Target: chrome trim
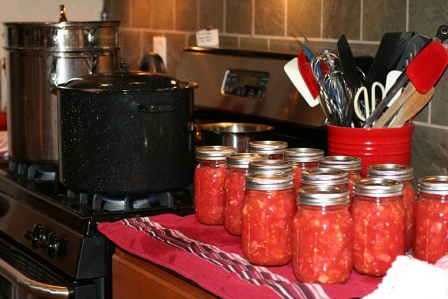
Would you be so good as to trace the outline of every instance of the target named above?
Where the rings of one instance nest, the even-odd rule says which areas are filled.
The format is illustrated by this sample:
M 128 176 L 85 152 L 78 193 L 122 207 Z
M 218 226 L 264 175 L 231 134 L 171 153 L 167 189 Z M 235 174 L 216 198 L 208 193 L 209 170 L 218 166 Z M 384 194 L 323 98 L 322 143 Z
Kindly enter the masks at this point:
M 0 260 L 0 275 L 9 281 L 15 286 L 21 290 L 28 294 L 37 296 L 40 298 L 57 298 L 55 299 L 64 298 L 69 298 L 69 291 L 67 287 L 62 286 L 58 286 L 46 284 L 32 279 L 24 275 L 13 267 L 8 263 L 1 259 Z

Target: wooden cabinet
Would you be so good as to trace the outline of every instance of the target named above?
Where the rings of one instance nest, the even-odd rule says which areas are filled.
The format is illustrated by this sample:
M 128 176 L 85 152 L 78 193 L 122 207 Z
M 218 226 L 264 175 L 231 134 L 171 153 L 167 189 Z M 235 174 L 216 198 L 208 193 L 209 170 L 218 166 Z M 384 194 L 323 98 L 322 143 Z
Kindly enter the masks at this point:
M 113 279 L 112 283 L 113 293 L 113 299 L 124 299 L 135 298 L 144 299 L 148 298 L 155 299 L 196 298 L 218 298 L 192 282 L 172 271 L 161 267 L 122 250 L 116 247 L 115 253 L 112 258 L 112 273 Z

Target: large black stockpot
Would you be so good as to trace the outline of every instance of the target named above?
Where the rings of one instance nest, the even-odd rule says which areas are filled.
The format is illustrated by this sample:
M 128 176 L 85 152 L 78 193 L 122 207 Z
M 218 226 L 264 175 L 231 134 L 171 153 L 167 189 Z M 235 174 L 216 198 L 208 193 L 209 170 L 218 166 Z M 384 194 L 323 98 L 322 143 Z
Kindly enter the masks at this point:
M 65 83 L 57 85 L 58 95 L 58 104 L 59 174 L 61 183 L 74 191 L 118 196 L 125 195 L 155 193 L 174 191 L 187 187 L 192 183 L 193 171 L 193 134 L 194 130 L 193 119 L 194 89 L 198 87 L 197 83 L 180 81 L 167 75 L 143 72 L 130 72 L 127 64 L 123 63 L 119 72 L 95 74 L 69 80 Z

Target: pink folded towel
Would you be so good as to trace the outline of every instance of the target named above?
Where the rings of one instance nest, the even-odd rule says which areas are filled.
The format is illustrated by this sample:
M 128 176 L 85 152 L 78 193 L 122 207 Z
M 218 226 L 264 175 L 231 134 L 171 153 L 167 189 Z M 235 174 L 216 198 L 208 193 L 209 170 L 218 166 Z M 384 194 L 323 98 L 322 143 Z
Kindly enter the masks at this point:
M 381 282 L 381 278 L 361 275 L 353 272 L 347 284 L 329 285 L 299 283 L 294 275 L 291 263 L 281 267 L 263 267 L 251 265 L 244 259 L 241 249 L 241 238 L 229 235 L 223 226 L 209 226 L 198 223 L 193 214 L 183 217 L 171 214 L 163 214 L 158 216 L 130 218 L 110 223 L 100 223 L 97 229 L 118 246 L 131 253 L 154 263 L 172 270 L 193 281 L 205 289 L 222 298 L 278 298 L 345 299 L 364 296 L 374 291 Z

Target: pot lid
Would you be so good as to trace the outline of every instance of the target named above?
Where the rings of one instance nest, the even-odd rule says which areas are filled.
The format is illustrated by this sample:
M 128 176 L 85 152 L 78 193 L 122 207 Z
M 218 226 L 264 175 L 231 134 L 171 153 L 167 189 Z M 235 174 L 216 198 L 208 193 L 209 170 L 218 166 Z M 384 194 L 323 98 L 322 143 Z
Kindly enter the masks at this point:
M 165 91 L 178 89 L 197 88 L 198 84 L 194 82 L 184 82 L 180 80 L 164 74 L 139 71 L 130 71 L 128 63 L 125 61 L 120 62 L 120 71 L 114 72 L 92 74 L 77 78 L 73 78 L 64 83 L 55 86 L 60 89 L 66 89 L 81 90 L 89 92 L 100 92 L 104 91 L 123 92 L 140 92 Z

